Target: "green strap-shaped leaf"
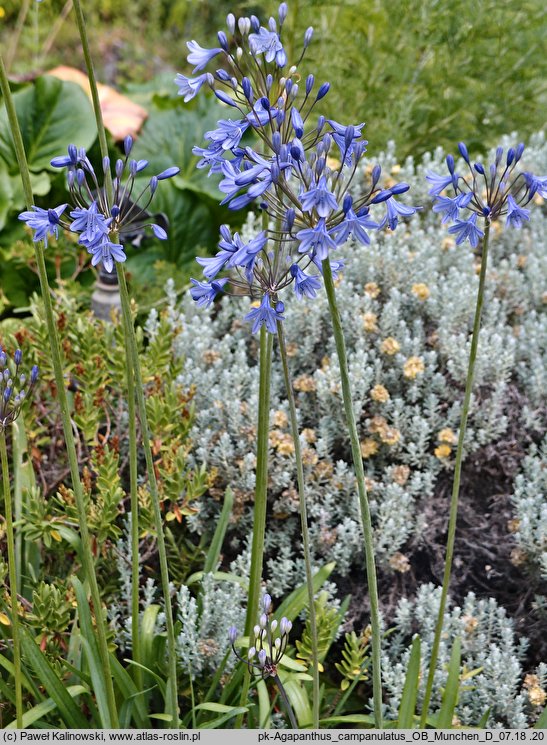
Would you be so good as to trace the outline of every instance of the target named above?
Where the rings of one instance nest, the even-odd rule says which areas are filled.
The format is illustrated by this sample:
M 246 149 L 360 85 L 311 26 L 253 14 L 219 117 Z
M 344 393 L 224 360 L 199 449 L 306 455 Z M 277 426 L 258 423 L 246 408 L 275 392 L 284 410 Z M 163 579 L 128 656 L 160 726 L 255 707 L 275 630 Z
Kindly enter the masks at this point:
M 52 698 L 48 698 L 24 713 L 22 720 L 23 728 L 27 728 L 36 723 L 46 715 L 57 708 L 57 704 Z M 73 698 L 83 693 L 88 693 L 88 689 L 84 686 L 80 685 L 73 685 L 66 688 L 69 695 Z M 4 727 L 7 729 L 17 729 L 17 721 L 14 720 Z
M 22 630 L 22 648 L 25 656 L 34 670 L 36 675 L 51 698 L 55 703 L 64 724 L 68 729 L 87 729 L 89 724 L 69 693 L 63 682 L 59 678 L 35 642 L 28 634 L 26 630 Z
M 284 616 L 289 620 L 293 621 L 308 603 L 308 590 L 305 584 L 302 584 L 291 593 L 276 610 L 275 617 L 280 619 Z M 313 575 L 313 588 L 315 594 L 318 591 L 331 574 L 335 567 L 335 562 L 332 562 L 322 567 Z
M 420 666 L 421 658 L 421 646 L 420 639 L 417 635 L 413 640 L 407 670 L 399 711 L 397 728 L 402 729 L 409 729 L 413 727 L 415 710 L 419 687 Z
M 211 544 L 207 553 L 203 569 L 204 574 L 214 571 L 217 568 L 224 539 L 228 525 L 232 510 L 234 498 L 234 494 L 229 485 L 225 491 L 223 507 L 217 523 Z
M 110 717 L 105 676 L 105 672 L 100 662 L 100 658 L 94 630 L 88 598 L 83 585 L 78 578 L 74 577 L 72 581 L 75 590 L 78 609 L 78 614 L 82 645 L 89 669 L 102 727 L 108 729 L 112 727 Z M 95 612 L 102 612 L 101 608 Z
M 460 668 L 461 648 L 460 638 L 455 638 L 448 670 L 448 677 L 440 710 L 439 711 L 436 725 L 438 729 L 449 729 L 453 727 L 452 723 L 458 701 Z

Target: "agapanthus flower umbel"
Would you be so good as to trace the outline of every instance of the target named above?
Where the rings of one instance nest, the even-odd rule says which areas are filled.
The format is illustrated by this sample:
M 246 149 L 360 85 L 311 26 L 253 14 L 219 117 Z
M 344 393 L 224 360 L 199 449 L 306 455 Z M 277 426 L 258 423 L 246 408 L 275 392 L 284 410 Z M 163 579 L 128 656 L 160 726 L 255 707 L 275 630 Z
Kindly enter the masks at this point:
M 370 182 L 359 196 L 353 197 L 350 192 L 357 165 L 366 152 L 367 141 L 362 137 L 363 123 L 346 125 L 318 114 L 318 105 L 331 88 L 327 81 L 318 86 L 312 73 L 304 78 L 298 68 L 314 33 L 310 27 L 304 35 L 302 53 L 290 66 L 282 39 L 287 3 L 280 4 L 277 19 L 271 17 L 263 26 L 257 17 L 243 18 L 227 17 L 227 31 L 218 31 L 218 46 L 207 50 L 194 41 L 188 43 L 188 60 L 198 77 L 177 76 L 175 80 L 186 102 L 208 87 L 234 114 L 219 121 L 217 127 L 205 133 L 208 146 L 193 148 L 200 159 L 197 165 L 221 176 L 220 189 L 225 196 L 222 202 L 235 211 L 256 202 L 269 215 L 268 227 L 245 245 L 237 232 L 232 236 L 228 226 L 222 226 L 218 253 L 212 258 L 199 259 L 207 282 L 192 281 L 191 295 L 201 305 L 209 305 L 219 292 L 228 290 L 218 277 L 223 272 L 237 295 L 247 294 L 260 303 L 246 317 L 256 332 L 263 324 L 273 334 L 284 310 L 278 293 L 292 284 L 297 297 L 313 298 L 321 284 L 322 261 L 329 260 L 334 270 L 341 268 L 343 262 L 331 260 L 331 254 L 351 236 L 363 244 L 369 243 L 369 232 L 386 226 L 395 230 L 399 219 L 413 214 L 417 209 L 399 204 L 395 197 L 410 188 L 403 183 L 384 189 L 379 165 L 372 169 Z M 373 206 L 385 202 L 387 213 L 375 219 L 372 214 Z
M 229 639 L 235 656 L 247 665 L 249 672 L 256 672 L 264 679 L 277 676 L 277 667 L 283 656 L 287 647 L 292 624 L 287 618 L 283 617 L 279 623 L 274 619 L 270 619 L 272 608 L 272 601 L 270 595 L 265 594 L 262 600 L 261 607 L 262 612 L 259 618 L 259 623 L 253 628 L 254 638 L 246 657 L 242 657 L 235 647 L 235 643 L 238 637 L 238 630 L 234 627 L 229 628 Z
M 29 398 L 38 380 L 39 370 L 36 365 L 32 367 L 29 376 L 20 371 L 23 359 L 22 352 L 18 349 L 14 352 L 11 364 L 9 363 L 7 355 L 0 344 L 0 430 L 4 430 L 10 423 L 16 420 L 19 415 L 24 402 Z
M 542 197 L 547 197 L 547 177 L 537 177 L 530 173 L 517 168 L 524 152 L 524 146 L 521 142 L 516 148 L 509 148 L 505 157 L 503 148 L 497 147 L 494 162 L 487 167 L 478 162 L 471 163 L 466 145 L 461 142 L 458 146 L 459 152 L 466 165 L 466 171 L 464 175 L 457 174 L 453 155 L 446 156 L 448 174 L 442 175 L 429 171 L 425 176 L 431 185 L 430 194 L 437 199 L 432 210 L 443 215 L 442 223 L 454 222 L 448 231 L 456 236 L 456 243 L 460 244 L 467 240 L 475 248 L 485 233 L 477 224 L 478 218 L 482 218 L 486 225 L 505 217 L 505 226 L 520 229 L 525 221 L 529 220 L 530 210 L 526 208 L 536 194 Z M 450 189 L 455 196 L 450 197 L 443 193 Z
M 129 158 L 133 145 L 133 139 L 129 136 L 124 139 L 124 157 L 116 160 L 112 182 L 112 195 L 107 188 L 105 177 L 111 166 L 109 157 L 104 157 L 102 164 L 103 173 L 99 179 L 84 149 L 70 144 L 67 155 L 55 157 L 51 162 L 54 167 L 66 168 L 68 173 L 68 186 L 71 199 L 71 205 L 64 204 L 52 209 L 33 208 L 20 214 L 19 219 L 25 221 L 34 231 L 33 241 L 44 240 L 46 247 L 49 234 L 57 237 L 59 227 L 79 234 L 79 243 L 84 246 L 92 257 L 91 262 L 94 267 L 101 261 L 106 271 L 113 272 L 114 262 L 123 262 L 127 258 L 123 246 L 124 237 L 138 229 L 150 228 L 155 236 L 162 240 L 168 238 L 165 230 L 159 225 L 148 222 L 149 217 L 147 211 L 160 181 L 173 177 L 180 171 L 179 167 L 172 167 L 151 178 L 138 194 L 134 195 L 136 179 L 148 166 L 148 161 Z M 68 221 L 65 216 L 67 210 L 72 222 Z

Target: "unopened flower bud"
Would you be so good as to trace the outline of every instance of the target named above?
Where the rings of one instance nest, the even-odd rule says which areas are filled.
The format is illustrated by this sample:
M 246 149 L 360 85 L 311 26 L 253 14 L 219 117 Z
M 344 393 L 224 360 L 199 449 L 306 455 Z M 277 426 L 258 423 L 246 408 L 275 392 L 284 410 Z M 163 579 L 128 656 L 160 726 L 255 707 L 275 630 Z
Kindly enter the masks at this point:
M 288 635 L 292 627 L 292 623 L 285 617 L 282 617 L 279 625 L 280 631 L 282 635 Z
M 225 51 L 228 51 L 229 45 L 228 46 L 228 41 L 226 35 L 223 31 L 219 31 L 217 35 L 220 47 Z
M 330 83 L 326 82 L 321 85 L 319 89 L 316 97 L 316 101 L 320 100 L 326 96 L 330 88 Z

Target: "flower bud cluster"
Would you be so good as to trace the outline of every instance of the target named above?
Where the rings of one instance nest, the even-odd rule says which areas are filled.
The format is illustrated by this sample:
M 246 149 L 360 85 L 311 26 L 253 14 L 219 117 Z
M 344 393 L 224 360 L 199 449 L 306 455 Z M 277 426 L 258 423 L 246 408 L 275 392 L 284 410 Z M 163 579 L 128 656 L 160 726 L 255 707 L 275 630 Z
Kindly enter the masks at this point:
M 19 416 L 24 401 L 29 398 L 38 380 L 39 370 L 36 365 L 32 367 L 29 376 L 20 371 L 22 362 L 22 352 L 18 349 L 14 352 L 11 365 L 8 361 L 8 356 L 0 344 L 0 431 L 2 431 Z
M 394 230 L 400 217 L 414 214 L 417 209 L 397 203 L 395 197 L 410 188 L 404 182 L 382 190 L 380 166 L 373 168 L 368 187 L 355 201 L 349 191 L 358 164 L 366 151 L 367 141 L 361 136 L 364 123 L 345 125 L 316 113 L 317 105 L 328 94 L 330 83 L 317 84 L 312 73 L 304 79 L 298 69 L 313 35 L 313 29 L 306 30 L 300 57 L 291 66 L 282 40 L 283 25 L 287 15 L 287 3 L 280 4 L 277 21 L 273 16 L 264 27 L 256 16 L 244 18 L 227 17 L 227 32 L 218 32 L 219 47 L 204 49 L 195 41 L 188 42 L 188 61 L 199 75 L 192 78 L 179 74 L 175 80 L 185 101 L 192 99 L 205 85 L 234 113 L 234 118 L 219 119 L 217 128 L 204 133 L 208 146 L 193 148 L 200 159 L 197 167 L 222 176 L 219 189 L 226 195 L 221 203 L 236 211 L 256 201 L 268 217 L 268 226 L 246 244 L 225 225 L 221 229 L 220 251 L 213 258 L 200 258 L 205 281 L 192 280 L 191 294 L 198 304 L 207 307 L 229 282 L 238 294 L 247 294 L 262 301 L 245 317 L 253 323 L 253 333 L 263 325 L 273 334 L 278 320 L 283 320 L 283 305 L 277 294 L 292 283 L 296 296 L 314 298 L 321 285 L 323 262 L 329 259 L 334 273 L 342 267 L 342 261 L 331 260 L 331 254 L 351 236 L 362 243 L 370 243 L 368 232 L 387 226 Z M 380 221 L 373 219 L 370 207 L 383 203 L 387 209 Z M 216 58 L 220 59 L 214 72 L 202 72 Z M 245 144 L 245 136 L 252 133 L 251 144 Z M 228 276 L 217 278 L 222 271 Z
M 442 223 L 455 222 L 448 231 L 456 236 L 456 243 L 461 244 L 467 239 L 474 249 L 485 233 L 477 226 L 477 218 L 482 217 L 487 225 L 505 216 L 505 226 L 520 229 L 525 221 L 529 221 L 530 210 L 525 208 L 536 194 L 543 198 L 547 197 L 547 177 L 537 177 L 528 172 L 517 170 L 517 166 L 521 159 L 524 151 L 524 146 L 521 142 L 516 148 L 509 148 L 505 157 L 503 147 L 497 147 L 494 162 L 487 167 L 479 162 L 471 163 L 466 145 L 461 141 L 458 146 L 459 152 L 467 167 L 467 175 L 461 175 L 456 172 L 454 157 L 449 154 L 446 158 L 448 175 L 442 175 L 429 171 L 426 176 L 431 185 L 429 194 L 437 198 L 432 210 L 443 215 Z M 454 197 L 444 195 L 445 189 L 452 189 Z M 463 211 L 463 220 L 459 215 Z
M 108 187 L 111 166 L 109 157 L 104 158 L 102 164 L 102 176 L 98 177 L 84 149 L 69 144 L 67 155 L 52 158 L 51 166 L 67 169 L 68 187 L 71 198 L 70 206 L 66 204 L 48 210 L 33 206 L 32 210 L 21 213 L 19 219 L 26 222 L 34 231 L 33 241 L 44 240 L 46 247 L 48 235 L 58 236 L 58 226 L 79 234 L 79 242 L 92 255 L 91 264 L 95 267 L 100 261 L 108 273 L 113 271 L 114 261 L 123 262 L 126 257 L 121 241 L 128 232 L 149 227 L 157 238 L 164 240 L 168 235 L 161 226 L 148 222 L 147 208 L 151 202 L 160 181 L 173 177 L 180 171 L 179 167 L 172 167 L 152 177 L 138 195 L 133 194 L 137 175 L 146 169 L 148 161 L 142 160 L 137 161 L 129 157 L 133 146 L 133 139 L 129 136 L 124 139 L 124 158 L 119 158 L 114 165 L 111 191 Z M 61 218 L 68 206 L 72 223 Z
M 246 658 L 242 657 L 234 646 L 238 636 L 238 630 L 232 626 L 229 630 L 229 638 L 233 651 L 237 658 L 246 664 L 250 672 L 256 671 L 264 678 L 277 676 L 277 667 L 283 656 L 287 647 L 292 624 L 287 618 L 282 617 L 279 623 L 274 619 L 270 619 L 272 608 L 272 601 L 270 595 L 264 594 L 261 605 L 261 613 L 258 624 L 254 626 L 252 644 L 251 640 Z

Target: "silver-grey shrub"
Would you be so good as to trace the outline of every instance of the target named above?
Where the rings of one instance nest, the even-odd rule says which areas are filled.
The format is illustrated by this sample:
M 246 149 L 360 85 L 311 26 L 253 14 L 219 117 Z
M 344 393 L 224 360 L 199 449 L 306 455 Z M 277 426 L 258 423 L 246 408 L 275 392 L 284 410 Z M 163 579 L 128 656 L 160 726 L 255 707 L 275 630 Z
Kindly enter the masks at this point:
M 397 231 L 374 235 L 368 248 L 350 242 L 337 251 L 347 264 L 337 290 L 347 339 L 355 408 L 364 449 L 376 450 L 366 458 L 378 560 L 386 568 L 405 569 L 405 559 L 427 534 L 426 514 L 440 473 L 452 468 L 454 448 L 468 358 L 471 315 L 477 288 L 477 259 L 467 246 L 457 247 L 430 207 L 424 170 L 443 170 L 441 151 L 425 156 L 422 162 L 397 164 L 391 148 L 381 160 L 385 172 L 411 184 L 412 204 L 422 204 L 425 209 Z M 243 319 L 249 301 L 226 297 L 209 312 L 196 308 L 188 297 L 178 304 L 171 282 L 167 290 L 176 351 L 185 360 L 180 384 L 196 386 L 196 419 L 192 434 L 194 460 L 217 470 L 217 488 L 200 500 L 200 511 L 191 521 L 192 529 L 201 534 L 219 514 L 219 495 L 229 483 L 237 496 L 230 545 L 236 553 L 244 547 L 249 531 L 253 496 L 257 399 L 257 343 Z M 515 237 L 515 232 L 494 231 L 472 410 L 465 445 L 467 455 L 499 439 L 507 428 L 506 401 L 510 383 L 518 385 L 525 399 L 521 414 L 538 432 L 544 428 L 544 393 L 547 327 L 542 279 L 547 273 L 545 215 L 536 207 L 530 223 Z M 326 301 L 322 294 L 312 302 L 298 302 L 292 297 L 286 297 L 286 328 L 306 462 L 313 548 L 317 564 L 335 558 L 338 571 L 345 574 L 359 558 L 362 543 L 357 500 L 342 412 L 337 363 Z M 268 566 L 280 594 L 303 579 L 293 461 L 279 363 L 274 354 L 270 480 L 270 512 L 267 535 Z M 530 168 L 541 174 L 547 160 L 546 140 L 539 134 L 526 152 Z M 374 386 L 384 386 L 390 399 L 382 403 L 371 396 Z M 146 326 L 150 335 L 157 330 L 157 314 L 153 313 Z M 254 218 L 251 214 L 247 228 L 252 231 Z

